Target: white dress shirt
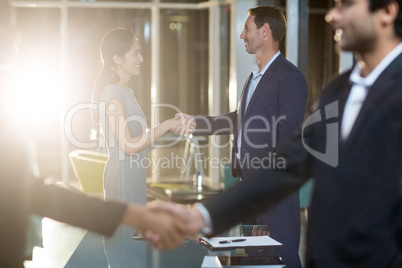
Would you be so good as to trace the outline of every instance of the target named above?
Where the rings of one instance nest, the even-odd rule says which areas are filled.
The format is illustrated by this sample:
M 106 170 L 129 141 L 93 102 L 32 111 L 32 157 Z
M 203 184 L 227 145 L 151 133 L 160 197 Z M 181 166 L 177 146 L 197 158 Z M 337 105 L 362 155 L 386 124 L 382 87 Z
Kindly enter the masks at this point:
M 346 139 L 350 133 L 351 130 L 359 113 L 370 88 L 381 74 L 389 65 L 395 58 L 401 54 L 402 50 L 402 43 L 401 43 L 391 51 L 374 69 L 370 74 L 365 77 L 361 77 L 361 63 L 356 64 L 350 76 L 349 80 L 353 85 L 345 106 L 342 120 L 341 133 L 341 138 Z
M 275 59 L 280 55 L 280 51 L 278 51 L 264 67 L 261 71 L 262 72 L 258 72 L 259 68 L 257 65 L 252 72 L 253 76 L 250 80 L 248 87 L 245 106 L 243 114 L 245 114 L 247 110 L 248 105 L 254 93 L 256 88 L 258 85 L 260 81 L 262 76 L 264 75 L 266 71 Z M 237 144 L 238 150 L 236 156 L 239 159 L 241 159 L 240 156 L 241 141 L 242 131 L 241 127 L 240 127 L 237 140 Z

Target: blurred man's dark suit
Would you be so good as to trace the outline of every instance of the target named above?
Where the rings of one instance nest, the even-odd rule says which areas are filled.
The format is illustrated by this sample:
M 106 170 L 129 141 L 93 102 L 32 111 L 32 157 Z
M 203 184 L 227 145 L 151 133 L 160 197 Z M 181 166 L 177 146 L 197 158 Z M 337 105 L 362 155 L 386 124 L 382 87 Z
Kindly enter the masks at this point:
M 70 191 L 54 185 L 45 185 L 41 179 L 33 178 L 31 170 L 27 142 L 30 137 L 27 129 L 15 128 L 9 121 L 9 114 L 1 113 L 0 118 L 0 124 L 2 128 L 0 135 L 0 147 L 2 151 L 0 158 L 0 261 L 0 267 L 12 268 L 17 267 L 23 267 L 25 240 L 28 218 L 31 213 L 48 217 L 96 232 L 101 234 L 110 236 L 119 225 L 126 208 L 124 204 L 112 203 L 106 203 L 97 198 L 89 198 L 83 194 Z
M 263 211 L 288 194 L 297 189 L 311 176 L 315 178 L 309 222 L 307 253 L 306 260 L 308 267 L 336 268 L 341 267 L 402 267 L 402 55 L 399 55 L 383 72 L 371 87 L 359 114 L 347 139 L 343 141 L 328 140 L 328 136 L 340 122 L 345 104 L 351 88 L 349 80 L 350 72 L 341 75 L 324 89 L 318 108 L 321 119 L 303 129 L 303 137 L 300 132 L 283 150 L 282 154 L 286 159 L 289 168 L 286 172 L 276 171 L 256 171 L 252 179 L 233 186 L 231 191 L 226 191 L 215 199 L 206 201 L 205 205 L 211 215 L 214 235 L 245 218 Z M 339 151 L 339 162 L 334 166 L 312 156 L 305 148 L 309 147 L 323 154 L 328 153 L 334 156 L 335 151 L 328 152 L 327 140 L 330 144 L 335 142 Z

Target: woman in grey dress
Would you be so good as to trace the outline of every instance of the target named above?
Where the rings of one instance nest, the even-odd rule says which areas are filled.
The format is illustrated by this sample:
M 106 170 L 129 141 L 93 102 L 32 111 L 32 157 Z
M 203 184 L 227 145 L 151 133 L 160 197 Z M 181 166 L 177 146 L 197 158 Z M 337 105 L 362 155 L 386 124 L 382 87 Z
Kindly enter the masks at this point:
M 103 64 L 103 68 L 97 80 L 94 91 L 93 98 L 98 104 L 97 120 L 101 126 L 108 151 L 108 159 L 104 172 L 104 196 L 106 200 L 121 200 L 141 204 L 145 204 L 147 200 L 146 189 L 146 169 L 141 164 L 146 155 L 151 142 L 169 131 L 182 125 L 182 120 L 173 118 L 163 122 L 158 126 L 146 133 L 147 125 L 145 116 L 136 99 L 134 91 L 127 86 L 131 76 L 140 74 L 140 64 L 144 61 L 140 52 L 141 48 L 137 38 L 131 30 L 118 28 L 110 31 L 104 36 L 101 47 L 101 56 Z M 112 239 L 104 239 L 105 252 L 110 268 L 122 267 L 137 267 L 142 268 L 146 267 L 146 242 L 132 240 L 133 230 L 129 228 L 121 227 Z

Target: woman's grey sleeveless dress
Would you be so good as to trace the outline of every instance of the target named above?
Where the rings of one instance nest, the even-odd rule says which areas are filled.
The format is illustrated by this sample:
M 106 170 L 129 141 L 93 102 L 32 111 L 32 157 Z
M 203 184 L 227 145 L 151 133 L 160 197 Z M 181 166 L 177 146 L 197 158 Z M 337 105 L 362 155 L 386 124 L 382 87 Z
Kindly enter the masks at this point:
M 110 125 L 120 126 L 120 132 L 125 130 L 122 124 L 127 124 L 131 137 L 136 137 L 141 135 L 146 132 L 147 125 L 145 116 L 136 99 L 133 91 L 129 90 L 110 84 L 104 88 L 99 103 L 99 118 L 108 151 L 108 160 L 104 172 L 104 194 L 105 200 L 120 200 L 133 203 L 142 204 L 146 204 L 147 199 L 146 190 L 146 169 L 143 165 L 147 152 L 147 148 L 141 151 L 130 155 L 126 154 L 119 144 L 114 131 Z M 123 226 L 118 229 L 113 237 L 104 239 L 105 252 L 110 268 L 142 268 L 146 267 L 146 242 L 133 240 L 132 237 L 135 231 L 131 228 Z M 118 100 L 123 106 L 125 115 L 124 118 L 108 118 L 106 111 L 108 109 L 112 110 L 116 108 L 109 101 L 113 99 Z

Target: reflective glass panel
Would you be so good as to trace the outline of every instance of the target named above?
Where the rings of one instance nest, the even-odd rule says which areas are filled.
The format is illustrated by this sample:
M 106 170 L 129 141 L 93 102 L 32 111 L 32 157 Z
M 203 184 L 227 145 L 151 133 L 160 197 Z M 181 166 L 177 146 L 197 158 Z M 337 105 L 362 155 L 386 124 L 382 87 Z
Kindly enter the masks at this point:
M 161 10 L 161 18 L 160 25 L 161 29 L 160 44 L 161 51 L 160 68 L 161 79 L 160 97 L 161 103 L 168 103 L 177 106 L 184 112 L 192 114 L 204 114 L 208 113 L 208 11 L 202 10 L 169 10 Z M 162 113 L 163 120 L 175 115 L 171 113 Z
M 208 10 L 179 10 L 165 9 L 161 11 L 160 26 L 161 30 L 160 41 L 160 103 L 172 105 L 183 112 L 190 114 L 208 114 Z M 159 150 L 160 157 L 169 157 L 172 151 L 179 157 L 184 157 L 184 142 L 180 142 L 175 147 Z M 165 107 L 160 109 L 161 121 L 172 118 L 176 112 L 173 108 Z M 161 173 L 162 177 L 170 175 L 179 177 L 182 166 L 178 166 L 171 170 L 166 169 Z M 191 178 L 195 174 L 193 161 L 190 174 Z M 187 161 L 188 159 L 179 158 Z

